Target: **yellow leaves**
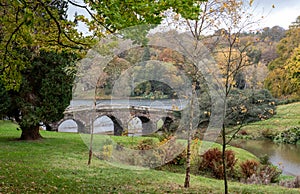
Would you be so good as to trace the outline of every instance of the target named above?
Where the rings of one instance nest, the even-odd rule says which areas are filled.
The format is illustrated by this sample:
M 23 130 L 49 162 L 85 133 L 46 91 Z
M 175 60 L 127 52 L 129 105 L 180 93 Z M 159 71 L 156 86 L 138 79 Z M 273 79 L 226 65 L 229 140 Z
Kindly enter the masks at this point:
M 224 8 L 228 8 L 228 4 L 225 2 L 224 1 L 223 6 Z
M 275 114 L 274 110 L 273 109 L 269 109 L 268 112 L 273 115 Z
M 235 112 L 237 112 L 237 111 L 241 113 L 247 113 L 248 111 L 248 110 L 246 106 L 242 104 L 242 105 L 231 107 L 231 110 Z
M 275 102 L 273 101 L 268 103 L 270 104 L 268 105 L 275 105 Z
M 250 0 L 249 5 L 252 6 L 252 5 L 254 1 L 255 0 Z
M 174 18 L 174 20 L 178 21 L 180 18 L 180 14 L 175 14 L 173 18 Z
M 245 105 L 241 105 L 240 107 L 241 113 L 246 113 L 248 110 Z
M 210 117 L 211 113 L 212 112 L 206 111 L 204 111 L 204 115 L 208 117 Z
M 179 107 L 175 105 L 172 105 L 172 110 L 179 110 Z
M 101 153 L 100 154 L 100 158 L 103 159 L 108 159 L 112 156 L 113 146 L 111 145 L 104 145 L 102 149 L 103 149 Z

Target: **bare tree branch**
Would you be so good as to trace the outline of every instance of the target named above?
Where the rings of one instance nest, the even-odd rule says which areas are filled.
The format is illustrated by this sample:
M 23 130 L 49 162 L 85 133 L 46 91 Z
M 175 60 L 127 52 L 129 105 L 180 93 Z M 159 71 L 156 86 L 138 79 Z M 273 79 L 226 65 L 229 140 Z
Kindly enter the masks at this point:
M 108 32 L 113 33 L 115 32 L 113 31 L 106 26 L 94 16 L 94 15 L 90 10 L 88 7 L 89 6 L 84 5 L 80 5 L 76 3 L 72 2 L 74 1 L 68 0 L 68 4 L 69 3 L 77 7 L 85 9 L 94 20 L 108 31 Z
M 68 45 L 65 44 L 61 42 L 61 34 L 62 34 L 71 42 L 75 44 L 77 44 L 86 46 L 89 45 L 81 42 L 79 42 L 74 40 L 68 36 L 64 30 L 62 30 L 61 25 L 57 19 L 52 13 L 49 9 L 48 6 L 47 6 L 40 0 L 39 1 L 49 15 L 55 23 L 57 27 L 58 30 L 57 43 L 62 46 L 66 47 L 75 48 L 73 49 L 78 49 L 79 47 Z
M 4 60 L 5 62 L 7 55 L 9 48 L 8 50 L 9 44 L 10 44 L 12 39 L 17 32 L 19 31 L 22 26 L 23 24 L 24 26 L 25 21 L 22 21 L 15 29 L 10 36 L 8 40 L 5 45 L 5 49 Z

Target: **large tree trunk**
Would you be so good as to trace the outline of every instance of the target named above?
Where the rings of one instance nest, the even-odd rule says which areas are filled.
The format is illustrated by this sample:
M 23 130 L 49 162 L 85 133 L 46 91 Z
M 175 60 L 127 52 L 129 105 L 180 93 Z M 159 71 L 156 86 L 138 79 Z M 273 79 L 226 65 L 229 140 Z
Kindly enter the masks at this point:
M 39 130 L 39 126 L 32 126 L 34 127 L 26 128 L 21 128 L 22 132 L 20 139 L 21 140 L 37 140 L 42 138 L 42 136 L 40 134 Z

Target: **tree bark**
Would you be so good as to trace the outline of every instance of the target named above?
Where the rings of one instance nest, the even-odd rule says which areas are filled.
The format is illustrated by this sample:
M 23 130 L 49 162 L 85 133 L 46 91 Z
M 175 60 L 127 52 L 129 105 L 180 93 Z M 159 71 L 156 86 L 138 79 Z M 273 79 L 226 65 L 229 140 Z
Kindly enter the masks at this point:
M 227 194 L 228 194 L 228 186 L 227 179 L 226 164 L 226 142 L 225 125 L 223 122 L 222 131 L 222 160 L 223 172 L 224 178 L 223 176 L 224 182 L 224 193 Z
M 21 128 L 22 132 L 20 139 L 21 140 L 37 140 L 42 139 L 42 135 L 41 137 L 39 130 L 39 126 L 34 126 L 29 128 Z
M 193 104 L 194 92 L 194 86 L 193 86 L 191 102 L 190 103 L 190 110 L 189 127 L 188 132 L 187 151 L 186 168 L 186 173 L 184 186 L 185 188 L 189 188 L 190 186 L 190 167 L 191 149 L 191 132 L 193 128 L 193 118 L 194 116 L 193 111 L 194 111 L 193 107 L 194 103 Z

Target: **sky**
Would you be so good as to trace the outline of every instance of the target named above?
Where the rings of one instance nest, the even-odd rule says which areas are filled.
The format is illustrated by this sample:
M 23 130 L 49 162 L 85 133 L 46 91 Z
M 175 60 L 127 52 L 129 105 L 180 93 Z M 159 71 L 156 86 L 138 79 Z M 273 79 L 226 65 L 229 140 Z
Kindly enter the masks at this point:
M 265 19 L 263 21 L 261 25 L 263 27 L 272 27 L 276 25 L 280 26 L 286 29 L 288 29 L 289 25 L 296 20 L 297 17 L 300 16 L 300 0 L 255 0 L 254 3 L 256 7 L 255 10 L 259 13 L 257 14 L 261 14 L 265 15 Z M 274 7 L 276 8 L 272 8 L 272 5 L 276 6 Z
M 300 16 L 300 0 L 254 0 L 254 4 L 253 6 L 256 13 L 254 14 L 259 17 L 264 16 L 264 18 L 261 23 L 259 27 L 260 28 L 268 27 L 272 27 L 277 25 L 282 27 L 286 29 L 288 29 L 289 25 L 296 20 L 297 17 Z M 68 11 L 69 17 L 70 18 L 75 15 L 74 14 L 77 9 L 78 14 L 83 14 L 87 16 L 87 12 L 81 9 L 75 8 L 71 5 Z M 80 24 L 79 30 L 80 29 L 86 29 L 83 24 Z M 82 2 L 82 0 L 80 0 L 76 2 Z M 250 1 L 248 0 L 244 0 L 248 2 Z M 274 8 L 271 7 L 274 5 Z M 87 30 L 82 30 L 85 31 Z

